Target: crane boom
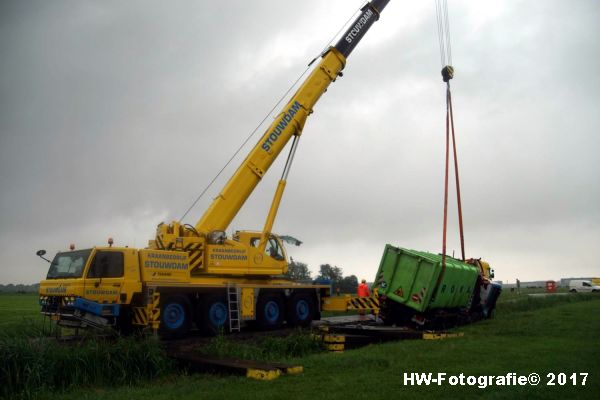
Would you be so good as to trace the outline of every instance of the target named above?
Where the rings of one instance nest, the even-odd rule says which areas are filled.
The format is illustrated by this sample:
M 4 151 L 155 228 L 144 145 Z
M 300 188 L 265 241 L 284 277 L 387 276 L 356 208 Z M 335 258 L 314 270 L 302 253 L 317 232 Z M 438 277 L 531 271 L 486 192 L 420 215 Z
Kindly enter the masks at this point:
M 285 273 L 287 269 L 287 258 L 282 242 L 271 231 L 283 193 L 291 160 L 307 118 L 313 112 L 313 107 L 328 87 L 341 73 L 347 58 L 374 22 L 378 20 L 380 13 L 390 0 L 372 0 L 362 7 L 359 14 L 335 45 L 328 48 L 321 56 L 320 60 L 277 116 L 197 223 L 193 226 L 174 221 L 169 224 L 158 224 L 155 239 L 149 241 L 148 249 L 188 252 L 188 267 L 191 274 L 241 274 L 265 277 Z M 273 199 L 263 231 L 238 231 L 229 239 L 225 231 L 275 160 L 292 137 L 295 138 L 289 158 Z
M 206 233 L 226 229 L 272 164 L 285 146 L 292 137 L 301 135 L 307 117 L 311 114 L 316 103 L 329 86 L 340 74 L 345 65 L 346 59 L 374 22 L 379 19 L 379 15 L 390 0 L 373 0 L 363 7 L 360 14 L 349 27 L 336 44 L 323 53 L 320 61 L 307 78 L 277 116 L 251 151 L 195 226 L 196 231 Z

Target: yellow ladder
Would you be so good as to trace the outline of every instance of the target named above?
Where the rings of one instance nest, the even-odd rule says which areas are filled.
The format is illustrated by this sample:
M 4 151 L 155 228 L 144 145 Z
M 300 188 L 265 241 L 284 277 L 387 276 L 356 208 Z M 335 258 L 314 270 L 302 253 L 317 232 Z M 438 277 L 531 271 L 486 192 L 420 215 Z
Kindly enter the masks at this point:
M 228 311 L 229 319 L 229 331 L 232 332 L 236 331 L 239 332 L 240 330 L 240 315 L 239 310 L 238 291 L 235 285 L 229 283 L 227 286 Z

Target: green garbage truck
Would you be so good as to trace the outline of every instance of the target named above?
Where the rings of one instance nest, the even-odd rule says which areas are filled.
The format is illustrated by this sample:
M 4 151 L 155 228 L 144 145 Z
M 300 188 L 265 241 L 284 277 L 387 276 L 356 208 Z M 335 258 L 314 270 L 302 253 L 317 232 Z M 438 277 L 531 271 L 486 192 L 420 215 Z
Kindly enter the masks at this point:
M 385 248 L 376 277 L 374 288 L 378 294 L 381 308 L 380 317 L 388 324 L 397 324 L 401 325 L 414 324 L 424 327 L 447 327 L 491 317 L 502 288 L 500 284 L 492 282 L 493 272 L 488 263 L 479 259 L 460 260 L 447 256 L 443 259 L 442 255 L 395 247 L 388 244 Z

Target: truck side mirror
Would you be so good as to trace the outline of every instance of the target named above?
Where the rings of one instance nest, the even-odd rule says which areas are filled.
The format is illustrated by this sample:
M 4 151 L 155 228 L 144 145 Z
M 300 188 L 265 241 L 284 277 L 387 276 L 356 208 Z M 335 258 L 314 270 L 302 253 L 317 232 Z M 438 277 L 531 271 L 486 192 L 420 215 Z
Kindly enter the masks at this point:
M 38 250 L 35 254 L 44 260 L 50 263 L 51 261 L 48 259 L 44 257 L 43 257 L 46 253 L 46 251 L 42 249 Z

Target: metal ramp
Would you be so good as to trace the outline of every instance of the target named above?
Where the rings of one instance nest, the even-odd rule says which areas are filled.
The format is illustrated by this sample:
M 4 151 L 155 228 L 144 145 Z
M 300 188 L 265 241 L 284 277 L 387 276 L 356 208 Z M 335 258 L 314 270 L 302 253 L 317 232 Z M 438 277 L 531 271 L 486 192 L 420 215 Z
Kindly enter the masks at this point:
M 238 295 L 238 291 L 236 286 L 232 284 L 228 284 L 227 287 L 228 312 L 229 320 L 229 332 L 240 332 L 240 315 Z

